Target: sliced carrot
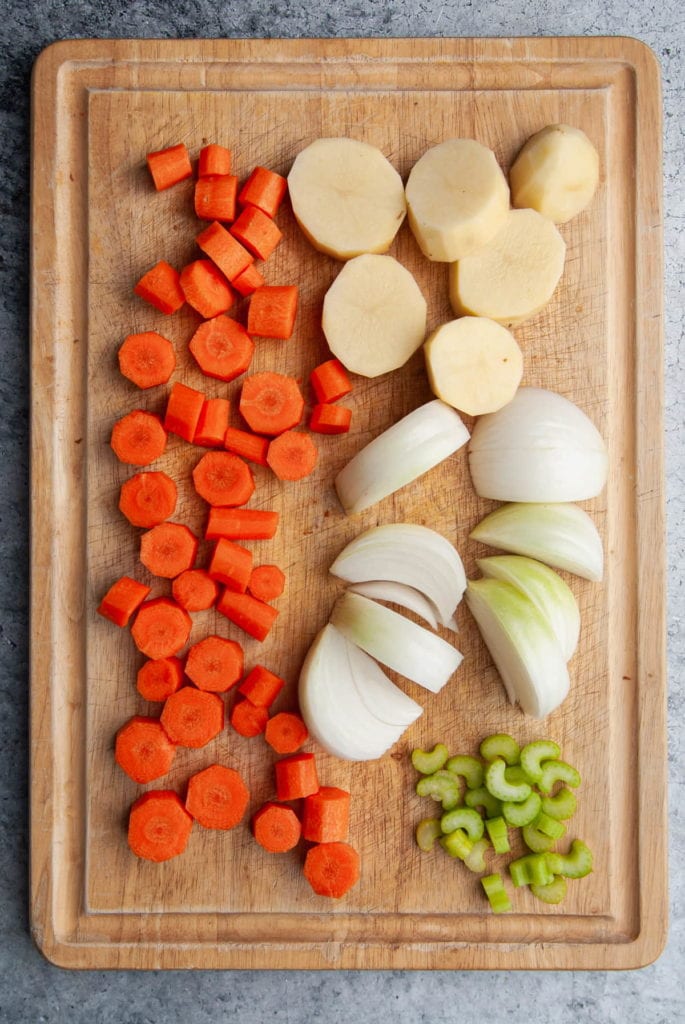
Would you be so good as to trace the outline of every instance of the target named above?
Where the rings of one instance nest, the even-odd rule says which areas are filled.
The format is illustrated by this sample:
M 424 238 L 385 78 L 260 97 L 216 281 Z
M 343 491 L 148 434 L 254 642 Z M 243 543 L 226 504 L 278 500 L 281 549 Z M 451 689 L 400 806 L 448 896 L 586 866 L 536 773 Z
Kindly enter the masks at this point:
M 120 461 L 130 465 L 143 466 L 148 465 L 164 454 L 168 435 L 159 418 L 155 415 L 143 410 L 134 410 L 123 417 L 113 425 L 110 443 L 115 454 Z
M 316 843 L 339 842 L 348 839 L 349 826 L 350 793 L 337 787 L 321 787 L 318 792 L 307 797 L 303 806 L 302 829 L 303 838 Z
M 132 780 L 139 783 L 148 783 L 165 775 L 170 769 L 175 756 L 176 748 L 167 735 L 157 717 L 134 716 L 118 730 L 115 742 L 115 761 Z
M 308 740 L 308 730 L 299 715 L 288 712 L 280 712 L 269 719 L 266 726 L 265 735 L 266 742 L 279 754 L 293 754 Z
M 179 436 L 186 441 L 192 442 L 195 435 L 205 399 L 203 394 L 177 381 L 172 387 L 167 404 L 164 422 L 165 429 Z
M 220 696 L 215 693 L 203 691 L 190 686 L 183 686 L 166 700 L 161 715 L 161 722 L 169 738 L 178 745 L 190 748 L 200 748 L 206 745 L 220 733 L 224 725 L 224 703 Z
M 285 684 L 285 680 L 275 674 L 260 664 L 254 666 L 245 678 L 238 689 L 239 693 L 248 699 L 253 705 L 268 708 L 273 704 Z
M 164 190 L 191 176 L 193 172 L 189 154 L 185 144 L 181 143 L 161 150 L 149 153 L 146 159 L 155 187 L 159 191 Z
M 278 511 L 249 509 L 210 507 L 209 514 L 205 535 L 206 540 L 217 540 L 222 537 L 235 540 L 244 539 L 260 540 L 273 538 L 277 530 L 279 519 Z
M 243 296 L 247 296 L 251 294 L 265 283 L 265 280 L 253 262 L 243 271 L 232 280 L 233 287 Z
M 297 285 L 287 286 L 275 286 L 263 285 L 252 293 L 248 312 L 247 329 L 250 334 L 274 339 L 287 340 L 292 336 L 298 306 L 298 289 Z
M 182 307 L 185 302 L 185 297 L 180 282 L 180 275 L 168 262 L 161 260 L 142 276 L 133 288 L 134 293 L 152 305 L 164 314 L 172 314 Z
M 128 843 L 133 853 L 142 858 L 156 862 L 163 862 L 181 854 L 185 850 L 192 827 L 192 818 L 175 792 L 168 790 L 152 790 L 139 797 L 132 806 L 129 817 L 128 834 Z
M 251 575 L 253 558 L 252 552 L 228 539 L 221 538 L 216 543 L 208 569 L 210 576 L 215 580 L 225 585 L 229 590 L 241 593 L 245 592 Z
M 197 217 L 204 220 L 229 222 L 234 220 L 236 215 L 236 202 L 238 178 L 229 174 L 220 176 L 202 177 L 196 182 L 194 196 L 194 206 Z
M 255 485 L 252 473 L 246 462 L 232 453 L 220 451 L 212 451 L 206 453 L 195 466 L 192 473 L 194 487 L 198 494 L 212 506 L 234 507 L 246 504 L 254 491 Z
M 219 222 L 215 221 L 196 237 L 196 242 L 200 248 L 218 267 L 230 282 L 243 272 L 253 261 L 253 257 Z
M 177 488 L 175 482 L 165 473 L 161 471 L 138 472 L 123 483 L 120 491 L 119 502 L 119 509 L 132 525 L 149 528 L 155 526 L 169 518 L 174 513 L 177 500 Z
M 227 427 L 224 436 L 224 448 L 248 460 L 260 465 L 267 465 L 266 458 L 269 442 L 268 438 L 233 427 Z
M 189 344 L 189 349 L 204 374 L 224 381 L 231 381 L 247 370 L 254 354 L 254 342 L 241 324 L 226 315 L 221 314 L 202 323 L 195 332 Z
M 237 593 L 226 588 L 220 597 L 216 607 L 218 611 L 253 637 L 261 641 L 265 640 L 279 613 L 273 606 L 260 601 L 246 593 Z
M 176 657 L 170 657 L 146 661 L 138 671 L 136 684 L 139 694 L 146 700 L 152 702 L 162 702 L 181 687 L 183 680 L 183 665 L 180 659 Z
M 230 150 L 223 146 L 216 144 L 209 144 L 202 147 L 200 151 L 198 165 L 198 175 L 200 178 L 216 176 L 222 176 L 230 174 L 232 158 L 232 154 Z
M 252 819 L 252 829 L 255 840 L 269 853 L 279 853 L 286 852 L 294 848 L 300 840 L 301 834 L 301 827 L 299 819 L 292 808 L 270 802 L 261 807 L 254 815 Z
M 268 464 L 278 479 L 290 481 L 299 480 L 311 474 L 316 466 L 318 455 L 317 448 L 309 435 L 299 431 L 287 430 L 271 441 L 267 455 Z
M 244 816 L 249 800 L 249 792 L 241 775 L 233 769 L 215 764 L 191 776 L 189 780 L 186 801 L 186 808 L 193 818 L 202 826 L 208 828 L 227 830 L 236 826 Z
M 123 376 L 142 389 L 146 389 L 168 382 L 176 366 L 176 359 L 173 344 L 166 338 L 156 332 L 145 332 L 128 335 L 118 350 L 119 369 Z
M 338 359 L 332 358 L 318 365 L 310 374 L 310 382 L 316 396 L 318 403 L 331 403 L 336 401 L 348 394 L 352 391 L 352 385 L 344 367 Z
M 266 708 L 253 705 L 249 700 L 244 699 L 237 702 L 232 708 L 229 719 L 234 730 L 244 737 L 252 738 L 263 733 L 267 724 L 268 712 Z
M 252 595 L 260 600 L 270 602 L 282 595 L 285 585 L 285 575 L 278 566 L 263 564 L 253 569 L 248 582 L 248 590 Z
M 200 690 L 218 693 L 226 692 L 240 680 L 243 672 L 243 650 L 238 642 L 217 636 L 209 636 L 190 647 L 185 664 L 185 673 Z
M 282 233 L 274 221 L 257 207 L 246 206 L 231 226 L 230 233 L 258 259 L 266 260 L 278 245 L 282 238 Z
M 360 876 L 359 855 L 355 849 L 345 842 L 320 843 L 309 849 L 305 858 L 304 875 L 316 894 L 334 898 L 342 898 L 358 881 Z
M 140 560 L 153 575 L 163 578 L 172 579 L 192 567 L 197 553 L 198 541 L 196 537 L 188 527 L 182 524 L 170 522 L 164 522 L 154 527 L 142 535 L 140 545 Z
M 223 445 L 228 423 L 230 408 L 230 401 L 224 398 L 210 398 L 205 400 L 199 419 L 193 442 L 198 445 L 209 447 L 219 447 Z
M 167 658 L 177 654 L 186 644 L 190 635 L 192 624 L 189 614 L 169 598 L 155 598 L 141 605 L 132 626 L 131 633 L 137 648 L 147 657 L 153 659 Z
M 182 269 L 180 276 L 180 282 L 186 301 L 194 309 L 204 318 L 209 319 L 227 311 L 233 305 L 236 297 L 227 280 L 211 260 L 202 259 L 193 261 Z
M 290 801 L 306 797 L 318 791 L 319 785 L 315 759 L 314 755 L 310 753 L 300 753 L 280 760 L 275 763 L 275 776 L 278 801 Z
M 207 610 L 213 606 L 218 594 L 218 588 L 215 582 L 204 569 L 191 569 L 183 572 L 174 579 L 172 585 L 172 596 L 180 606 L 190 612 Z
M 151 588 L 127 576 L 123 576 L 112 585 L 102 599 L 97 609 L 98 614 L 109 620 L 118 626 L 123 627 L 127 625 L 131 617 L 147 598 Z
M 339 434 L 348 432 L 350 427 L 352 414 L 349 408 L 333 404 L 316 404 L 312 410 L 309 422 L 309 429 L 315 432 L 325 434 Z
M 254 432 L 271 436 L 280 434 L 298 424 L 301 420 L 304 408 L 304 400 L 297 381 L 293 377 L 269 371 L 250 375 L 243 383 L 239 406 L 240 413 Z
M 256 166 L 242 188 L 238 198 L 241 204 L 255 206 L 269 216 L 274 217 L 287 190 L 287 182 L 285 178 L 273 171 L 261 166 Z

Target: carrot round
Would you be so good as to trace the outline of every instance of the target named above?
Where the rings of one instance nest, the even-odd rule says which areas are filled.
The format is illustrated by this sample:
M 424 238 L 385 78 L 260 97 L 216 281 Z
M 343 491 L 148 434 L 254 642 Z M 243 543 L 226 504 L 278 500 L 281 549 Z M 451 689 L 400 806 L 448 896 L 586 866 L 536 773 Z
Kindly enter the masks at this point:
M 134 410 L 123 417 L 113 425 L 110 443 L 115 454 L 120 461 L 127 464 L 139 466 L 147 466 L 161 456 L 166 449 L 167 434 L 158 417 L 144 410 Z
M 133 291 L 137 295 L 165 314 L 172 314 L 182 307 L 186 301 L 180 282 L 180 275 L 168 262 L 161 260 L 145 273 L 135 285 Z
M 213 606 L 218 594 L 218 588 L 216 582 L 212 579 L 207 571 L 202 569 L 189 569 L 178 575 L 172 582 L 172 594 L 174 599 L 181 607 L 190 612 L 195 612 L 207 610 Z
M 269 444 L 269 439 L 253 433 L 229 426 L 225 432 L 223 442 L 226 449 L 248 460 L 260 465 L 267 466 L 266 458 Z
M 191 443 L 194 439 L 205 399 L 203 394 L 177 381 L 173 386 L 168 399 L 164 422 L 164 428 Z
M 229 229 L 231 234 L 235 237 L 258 259 L 266 260 L 277 246 L 282 238 L 282 233 L 274 221 L 257 207 L 246 206 Z
M 315 444 L 309 435 L 299 431 L 287 430 L 271 441 L 267 454 L 267 460 L 268 464 L 278 479 L 285 481 L 294 481 L 299 480 L 311 474 L 316 466 L 318 458 L 318 452 Z
M 318 792 L 307 797 L 304 801 L 302 816 L 302 834 L 304 839 L 317 843 L 341 842 L 348 838 L 349 826 L 350 793 L 336 787 L 321 787 Z
M 275 803 L 269 802 L 261 807 L 254 815 L 252 819 L 252 829 L 255 841 L 269 853 L 279 853 L 286 852 L 294 848 L 300 840 L 301 834 L 301 827 L 299 819 L 292 808 Z
M 251 363 L 254 352 L 254 343 L 245 329 L 235 320 L 222 314 L 202 323 L 195 332 L 189 344 L 189 348 L 199 367 L 205 375 L 224 381 L 231 381 L 246 371 Z
M 319 785 L 315 759 L 314 755 L 310 753 L 302 753 L 281 759 L 275 763 L 275 775 L 278 800 L 285 802 L 306 797 L 318 791 Z
M 151 588 L 127 576 L 123 576 L 112 585 L 102 599 L 97 609 L 98 614 L 109 620 L 118 626 L 123 627 L 127 625 L 131 617 L 147 598 Z
M 252 293 L 248 314 L 247 329 L 250 334 L 280 340 L 287 340 L 293 335 L 298 303 L 298 289 L 297 285 L 279 286 L 263 285 Z
M 271 706 L 285 684 L 285 680 L 259 664 L 254 666 L 245 678 L 238 689 L 239 693 L 248 699 L 253 705 L 267 708 Z
M 265 280 L 253 262 L 243 271 L 235 277 L 231 282 L 236 291 L 243 296 L 247 296 L 251 294 L 265 283 Z
M 301 748 L 308 739 L 308 730 L 299 715 L 288 712 L 281 712 L 268 719 L 265 731 L 265 740 L 277 754 L 292 754 Z
M 175 756 L 176 748 L 167 735 L 158 718 L 134 716 L 118 730 L 115 742 L 115 761 L 134 782 L 147 783 L 164 776 L 170 769 Z
M 318 365 L 310 374 L 310 381 L 318 403 L 333 403 L 348 394 L 352 391 L 352 385 L 343 364 L 337 358 L 332 358 Z
M 233 304 L 235 300 L 235 295 L 228 282 L 211 260 L 204 260 L 200 259 L 192 262 L 184 267 L 180 274 L 180 282 L 186 301 L 194 309 L 204 318 L 209 319 L 227 311 Z
M 205 535 L 206 540 L 216 540 L 224 537 L 228 539 L 250 539 L 255 540 L 270 539 L 274 537 L 277 531 L 279 519 L 279 512 L 272 510 L 210 507 L 209 514 Z
M 234 730 L 244 737 L 252 738 L 263 733 L 267 724 L 268 712 L 266 708 L 253 705 L 249 700 L 244 699 L 237 702 L 232 708 L 229 719 Z
M 304 875 L 314 891 L 318 895 L 335 898 L 342 898 L 358 881 L 360 876 L 359 855 L 357 851 L 344 841 L 317 844 L 309 849 L 305 858 Z
M 251 575 L 253 558 L 251 551 L 225 538 L 221 538 L 217 541 L 208 567 L 208 571 L 211 577 L 218 582 L 224 584 L 229 590 L 241 593 L 245 592 Z
M 229 400 L 224 398 L 211 398 L 205 400 L 199 419 L 193 442 L 197 445 L 209 447 L 219 447 L 223 446 L 229 418 L 230 404 Z
M 249 793 L 244 781 L 238 772 L 222 765 L 215 764 L 191 776 L 189 780 L 186 801 L 186 808 L 192 817 L 202 826 L 208 828 L 227 830 L 236 826 L 244 816 L 249 800 Z
M 172 579 L 193 566 L 197 552 L 198 540 L 189 528 L 183 524 L 164 522 L 154 527 L 142 535 L 140 545 L 140 560 L 153 575 L 163 578 Z
M 232 152 L 227 148 L 217 144 L 209 144 L 202 147 L 200 151 L 198 163 L 198 175 L 200 178 L 216 176 L 222 176 L 230 174 L 232 158 Z
M 188 652 L 185 665 L 185 673 L 200 690 L 218 693 L 226 692 L 240 680 L 243 672 L 243 653 L 241 645 L 235 641 L 216 636 L 209 636 L 192 646 Z
M 285 585 L 285 575 L 278 566 L 263 564 L 253 569 L 248 582 L 247 588 L 253 596 L 263 601 L 267 602 L 277 599 L 283 592 Z
M 197 236 L 196 241 L 201 250 L 214 262 L 227 279 L 231 282 L 247 268 L 253 261 L 253 256 L 216 220 Z
M 183 682 L 183 664 L 179 658 L 174 656 L 166 658 L 146 661 L 138 671 L 136 682 L 138 693 L 146 700 L 152 702 L 162 702 L 179 689 Z
M 192 829 L 192 818 L 175 792 L 166 790 L 156 791 L 152 790 L 142 795 L 132 806 L 129 817 L 128 842 L 133 853 L 142 858 L 156 862 L 166 861 L 184 852 Z
M 350 409 L 343 406 L 327 403 L 313 405 L 309 422 L 310 430 L 323 434 L 340 434 L 348 432 L 351 424 L 352 413 Z
M 128 335 L 118 350 L 119 369 L 123 376 L 142 389 L 150 388 L 167 382 L 175 369 L 176 359 L 173 344 L 166 338 L 156 332 L 145 332 Z
M 257 433 L 271 436 L 280 434 L 298 424 L 301 420 L 304 409 L 304 400 L 297 381 L 292 377 L 270 371 L 266 371 L 249 376 L 242 384 L 239 410 L 251 429 Z
M 279 613 L 273 606 L 258 600 L 248 593 L 238 593 L 225 588 L 217 603 L 217 610 L 231 621 L 257 640 L 264 641 Z
M 142 604 L 132 625 L 131 634 L 138 649 L 148 658 L 159 659 L 176 655 L 186 644 L 190 635 L 192 624 L 189 614 L 169 598 L 156 598 Z
M 201 458 L 192 471 L 193 484 L 199 496 L 213 506 L 231 507 L 245 505 L 250 498 L 255 488 L 254 478 L 248 465 L 237 456 L 228 452 L 212 451 L 207 453 Z
M 277 173 L 262 166 L 257 166 L 251 173 L 240 192 L 238 199 L 241 205 L 254 205 L 270 217 L 274 217 L 287 190 L 287 180 Z
M 175 511 L 177 499 L 177 488 L 175 482 L 163 471 L 146 471 L 137 473 L 122 484 L 119 499 L 119 509 L 128 521 L 134 526 L 149 528 L 156 526 L 168 519 Z
M 158 191 L 167 189 L 192 175 L 192 167 L 187 147 L 182 143 L 157 151 L 147 154 L 147 164 L 155 186 Z
M 224 704 L 220 696 L 214 693 L 203 691 L 190 686 L 183 686 L 166 700 L 160 719 L 169 738 L 178 745 L 191 748 L 200 748 L 205 746 L 222 731 L 224 724 Z

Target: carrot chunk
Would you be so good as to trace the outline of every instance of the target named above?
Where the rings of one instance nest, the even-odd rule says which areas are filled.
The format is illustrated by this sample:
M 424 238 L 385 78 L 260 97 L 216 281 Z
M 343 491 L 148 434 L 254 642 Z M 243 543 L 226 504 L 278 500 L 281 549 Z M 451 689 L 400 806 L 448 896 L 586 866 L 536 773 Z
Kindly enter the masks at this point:
M 302 829 L 303 838 L 316 843 L 323 843 L 344 841 L 348 838 L 349 826 L 350 793 L 337 787 L 321 787 L 318 792 L 309 796 L 305 799 L 303 808 Z
M 314 755 L 310 753 L 302 753 L 281 759 L 275 763 L 275 777 L 278 800 L 285 802 L 306 797 L 318 791 L 319 785 L 315 759 Z
M 224 436 L 224 448 L 248 460 L 260 465 L 267 465 L 266 458 L 269 442 L 268 438 L 233 427 L 227 427 Z
M 263 285 L 252 293 L 248 314 L 247 329 L 249 334 L 275 339 L 286 340 L 290 338 L 293 332 L 298 302 L 298 289 L 297 285 L 287 286 L 275 286 Z
M 217 266 L 230 282 L 244 271 L 253 261 L 253 257 L 219 222 L 215 221 L 196 237 L 196 242 L 200 248 Z
M 247 296 L 251 294 L 265 283 L 265 280 L 253 262 L 243 271 L 232 280 L 233 287 L 243 296 Z
M 318 365 L 310 374 L 310 382 L 316 396 L 318 403 L 331 403 L 336 401 L 348 394 L 352 391 L 352 385 L 342 364 L 337 358 L 332 358 Z
M 279 754 L 293 754 L 308 740 L 308 730 L 299 715 L 288 712 L 280 712 L 269 719 L 266 726 L 265 735 L 266 742 Z
M 333 404 L 315 404 L 312 410 L 309 422 L 309 429 L 315 432 L 325 434 L 339 434 L 349 432 L 352 414 L 349 408 Z
M 142 604 L 132 625 L 131 634 L 138 649 L 148 658 L 159 659 L 176 655 L 186 644 L 190 635 L 192 624 L 189 614 L 169 598 L 156 598 Z
M 154 790 L 143 794 L 132 806 L 129 817 L 128 836 L 128 844 L 133 853 L 142 858 L 156 862 L 163 862 L 181 854 L 185 850 L 192 827 L 192 818 L 175 792 L 167 790 Z
M 290 481 L 299 480 L 311 474 L 316 466 L 318 455 L 317 448 L 309 435 L 298 431 L 287 430 L 271 441 L 267 455 L 268 464 L 278 479 Z
M 249 793 L 244 781 L 238 772 L 225 766 L 215 764 L 195 774 L 189 779 L 186 801 L 186 808 L 193 818 L 203 827 L 216 829 L 227 830 L 236 826 L 244 816 L 249 800 Z
M 207 447 L 219 447 L 223 445 L 228 423 L 230 408 L 230 400 L 223 398 L 211 398 L 205 400 L 199 419 L 195 435 L 193 440 L 195 444 Z
M 136 686 L 139 693 L 145 700 L 152 702 L 162 702 L 181 687 L 183 680 L 183 665 L 180 659 L 175 656 L 161 659 L 149 660 L 142 665 L 137 674 Z
M 176 366 L 176 360 L 173 343 L 155 331 L 128 335 L 118 350 L 119 369 L 123 376 L 142 389 L 146 389 L 168 382 Z
M 268 712 L 266 708 L 253 705 L 249 700 L 244 699 L 237 702 L 233 707 L 230 714 L 230 723 L 237 733 L 245 737 L 252 738 L 264 732 L 268 718 Z
M 285 684 L 285 680 L 275 674 L 260 664 L 254 666 L 238 688 L 238 692 L 249 700 L 253 705 L 268 708 L 273 704 Z
M 198 540 L 188 527 L 178 523 L 165 522 L 154 527 L 142 535 L 140 545 L 140 560 L 153 575 L 163 578 L 172 579 L 193 566 L 197 552 Z
M 132 780 L 139 783 L 148 783 L 165 775 L 171 767 L 176 751 L 175 744 L 171 743 L 158 718 L 134 716 L 118 730 L 115 742 L 115 761 Z
M 192 262 L 183 268 L 180 275 L 180 282 L 187 303 L 205 319 L 212 318 L 227 311 L 233 305 L 236 297 L 227 280 L 211 260 L 200 259 Z
M 102 599 L 97 609 L 98 614 L 111 621 L 118 626 L 123 627 L 127 625 L 131 617 L 148 596 L 151 588 L 127 576 L 123 576 L 112 585 Z
M 212 451 L 202 456 L 192 472 L 193 483 L 198 495 L 213 506 L 235 507 L 246 504 L 254 491 L 255 485 L 253 476 L 248 464 L 234 454 L 228 452 Z
M 230 233 L 257 258 L 265 260 L 269 257 L 282 239 L 282 233 L 274 221 L 257 207 L 246 206 L 230 228 Z
M 188 686 L 184 686 L 174 693 L 166 700 L 161 715 L 161 722 L 169 738 L 178 745 L 196 749 L 205 746 L 220 733 L 224 725 L 224 703 L 220 696 L 214 693 L 204 691 Z
M 202 323 L 195 332 L 189 344 L 190 351 L 204 374 L 211 377 L 225 381 L 231 381 L 248 369 L 254 353 L 254 342 L 240 323 L 222 314 Z
M 236 215 L 236 202 L 238 178 L 230 174 L 220 176 L 202 177 L 196 182 L 194 196 L 194 206 L 197 217 L 204 220 L 229 222 L 234 220 Z
M 294 848 L 300 840 L 301 832 L 301 826 L 298 818 L 292 808 L 271 802 L 262 806 L 254 815 L 252 819 L 252 829 L 254 837 L 257 843 L 270 853 L 277 853 L 286 852 Z
M 221 595 L 217 604 L 217 610 L 231 621 L 257 640 L 264 641 L 279 613 L 273 606 L 260 601 L 246 593 L 237 593 L 226 588 Z
M 161 260 L 141 277 L 134 287 L 134 293 L 165 314 L 172 314 L 182 307 L 185 301 L 185 297 L 180 282 L 180 275 L 168 262 Z
M 149 153 L 146 159 L 155 187 L 159 191 L 164 190 L 191 176 L 193 172 L 189 154 L 185 144 L 181 143 L 161 150 Z
M 205 399 L 203 394 L 177 381 L 173 386 L 168 399 L 164 422 L 165 429 L 179 436 L 186 441 L 192 442 L 195 435 Z
M 358 881 L 360 876 L 359 857 L 358 852 L 348 844 L 343 842 L 320 843 L 310 848 L 307 853 L 304 866 L 304 875 L 314 891 L 318 895 L 341 899 Z
M 123 417 L 114 424 L 110 442 L 112 449 L 119 460 L 127 464 L 139 466 L 149 465 L 163 454 L 166 448 L 167 436 L 165 429 L 157 416 L 144 410 L 134 410 Z
M 245 593 L 251 574 L 253 557 L 251 551 L 225 538 L 221 538 L 217 542 L 209 564 L 208 571 L 213 579 L 225 585 L 229 590 L 241 593 Z
M 173 480 L 165 473 L 161 471 L 138 472 L 122 484 L 119 499 L 119 509 L 132 525 L 149 528 L 165 521 L 174 513 L 177 500 L 177 487 Z
M 216 636 L 209 636 L 189 648 L 185 666 L 185 673 L 200 690 L 218 693 L 226 692 L 240 680 L 243 672 L 243 653 L 241 645 L 235 641 Z
M 279 519 L 279 513 L 275 511 L 232 508 L 210 507 L 209 514 L 205 535 L 206 540 L 217 540 L 222 537 L 229 539 L 250 539 L 254 540 L 271 539 L 276 535 Z
M 248 590 L 252 595 L 260 600 L 270 602 L 282 595 L 285 585 L 285 575 L 278 566 L 263 564 L 253 569 L 248 582 Z
M 216 144 L 209 144 L 202 147 L 200 151 L 198 165 L 198 176 L 202 178 L 216 176 L 224 176 L 230 174 L 232 158 L 232 154 L 230 150 L 223 146 Z
M 304 400 L 297 381 L 293 377 L 269 371 L 250 375 L 243 383 L 239 405 L 240 413 L 254 432 L 271 436 L 280 434 L 298 424 L 301 420 L 304 409 Z
M 287 180 L 275 172 L 261 166 L 256 166 L 240 191 L 238 199 L 242 205 L 251 205 L 257 207 L 270 217 L 274 217 L 287 190 Z
M 172 594 L 174 599 L 181 607 L 190 612 L 207 610 L 213 606 L 219 593 L 216 583 L 204 569 L 191 569 L 183 572 L 174 579 L 172 585 Z

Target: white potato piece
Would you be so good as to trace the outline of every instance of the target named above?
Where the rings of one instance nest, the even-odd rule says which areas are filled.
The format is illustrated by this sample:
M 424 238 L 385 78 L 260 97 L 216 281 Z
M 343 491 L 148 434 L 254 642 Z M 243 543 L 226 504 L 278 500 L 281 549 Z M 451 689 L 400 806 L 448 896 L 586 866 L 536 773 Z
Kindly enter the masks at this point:
M 479 248 L 495 234 L 509 210 L 509 186 L 493 152 L 473 139 L 449 139 L 427 150 L 412 168 L 407 181 L 406 190 L 409 225 L 424 255 L 431 261 L 452 262 Z
M 510 180 L 513 206 L 520 208 L 532 208 L 557 223 L 565 223 L 582 211 L 592 200 L 599 182 L 599 155 L 586 134 L 578 128 L 564 124 L 554 124 L 544 128 L 529 139 L 519 153 L 510 171 Z
M 551 299 L 563 272 L 566 248 L 564 240 L 552 221 L 531 209 L 510 210 L 495 236 L 476 252 L 454 263 L 450 268 L 450 301 L 456 314 L 488 317 L 507 327 L 519 325 L 541 311 Z
M 426 302 L 412 274 L 394 258 L 386 255 L 364 254 L 348 261 L 331 285 L 324 298 L 322 320 L 323 331 L 331 351 L 348 370 L 366 377 L 373 377 L 401 367 L 425 340 L 427 308 Z
M 505 327 L 486 317 L 463 317 L 439 326 L 424 344 L 427 370 L 432 391 L 439 398 L 456 409 L 468 415 L 477 416 L 498 410 L 513 399 L 522 377 L 523 369 L 523 356 L 515 338 Z
M 379 149 L 365 142 L 349 138 L 321 138 L 310 144 L 298 154 L 288 176 L 288 189 L 293 211 L 302 231 L 317 250 L 345 261 L 362 253 L 383 253 L 388 250 L 406 215 L 406 201 L 401 177 Z

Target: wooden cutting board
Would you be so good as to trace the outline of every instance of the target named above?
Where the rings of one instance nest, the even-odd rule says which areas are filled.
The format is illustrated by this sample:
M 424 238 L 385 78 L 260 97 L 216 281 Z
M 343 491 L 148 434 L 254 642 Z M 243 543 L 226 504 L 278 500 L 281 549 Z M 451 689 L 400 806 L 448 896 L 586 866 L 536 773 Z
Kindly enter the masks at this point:
M 652 52 L 631 39 L 424 40 L 88 41 L 57 43 L 40 56 L 33 81 L 32 432 L 31 920 L 36 943 L 58 965 L 86 968 L 627 968 L 649 963 L 663 948 L 666 930 L 666 815 L 659 77 Z M 516 332 L 525 356 L 525 383 L 559 390 L 586 410 L 607 439 L 611 458 L 609 486 L 588 508 L 603 534 L 607 558 L 606 580 L 600 586 L 567 576 L 580 604 L 583 626 L 568 701 L 542 724 L 512 709 L 466 609 L 458 612 L 463 666 L 439 696 L 399 680 L 426 712 L 388 756 L 372 764 L 348 764 L 317 752 L 321 780 L 352 791 L 351 840 L 361 853 L 362 881 L 340 902 L 314 896 L 301 874 L 303 851 L 269 857 L 254 843 L 246 824 L 224 835 L 195 828 L 185 855 L 160 866 L 135 859 L 126 844 L 127 809 L 141 791 L 113 763 L 114 732 L 130 715 L 159 712 L 139 698 L 133 682 L 141 659 L 128 634 L 96 616 L 97 601 L 121 573 L 149 579 L 137 559 L 139 535 L 116 510 L 119 487 L 132 471 L 116 461 L 107 443 L 113 422 L 135 406 L 163 411 L 167 387 L 139 393 L 117 373 L 116 351 L 126 333 L 157 329 L 174 340 L 180 361 L 175 377 L 211 395 L 229 394 L 236 425 L 238 382 L 227 386 L 200 376 L 185 347 L 198 319 L 186 310 L 166 318 L 133 296 L 132 285 L 159 258 L 180 267 L 196 256 L 191 181 L 155 194 L 145 166 L 145 153 L 183 141 L 194 156 L 207 140 L 230 146 L 241 179 L 259 162 L 286 174 L 297 151 L 318 136 L 346 135 L 378 145 L 404 176 L 427 147 L 451 136 L 474 137 L 493 148 L 505 171 L 526 137 L 550 122 L 581 126 L 600 151 L 603 181 L 591 207 L 561 229 L 569 250 L 563 279 L 549 308 Z M 513 913 L 496 917 L 487 910 L 476 878 L 441 853 L 422 855 L 413 841 L 414 826 L 430 809 L 414 795 L 409 750 L 444 740 L 453 752 L 475 752 L 481 736 L 504 729 L 522 740 L 553 736 L 584 779 L 570 837 L 581 836 L 594 851 L 595 869 L 557 909 L 516 890 Z M 401 371 L 372 380 L 354 379 L 350 435 L 318 438 L 320 465 L 308 481 L 283 486 L 258 466 L 254 507 L 279 509 L 282 526 L 273 541 L 251 544 L 259 561 L 279 563 L 289 578 L 276 626 L 264 645 L 245 640 L 246 665 L 262 662 L 289 680 L 279 707 L 295 707 L 298 667 L 340 589 L 326 569 L 343 545 L 368 525 L 396 521 L 428 523 L 455 543 L 471 576 L 484 549 L 468 540 L 469 529 L 494 505 L 474 495 L 463 450 L 417 482 L 355 519 L 344 517 L 331 486 L 334 474 L 364 443 L 430 396 L 420 352 Z M 264 269 L 269 283 L 298 283 L 302 297 L 295 336 L 289 343 L 259 341 L 252 370 L 271 368 L 303 378 L 327 353 L 320 326 L 321 301 L 340 265 L 310 248 L 285 207 L 278 216 L 285 238 Z M 252 811 L 273 794 L 272 756 L 261 738 L 246 741 L 229 729 L 201 751 L 180 750 L 166 785 L 181 791 L 190 773 L 218 760 L 239 768 L 249 784 Z M 415 275 L 429 302 L 429 328 L 449 318 L 445 266 L 425 262 L 405 225 L 391 250 Z M 158 464 L 180 482 L 177 518 L 201 532 L 205 514 L 188 481 L 199 451 L 173 437 Z M 193 640 L 212 632 L 244 639 L 226 620 L 207 612 L 195 618 Z

